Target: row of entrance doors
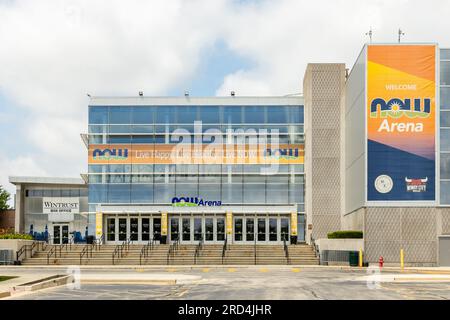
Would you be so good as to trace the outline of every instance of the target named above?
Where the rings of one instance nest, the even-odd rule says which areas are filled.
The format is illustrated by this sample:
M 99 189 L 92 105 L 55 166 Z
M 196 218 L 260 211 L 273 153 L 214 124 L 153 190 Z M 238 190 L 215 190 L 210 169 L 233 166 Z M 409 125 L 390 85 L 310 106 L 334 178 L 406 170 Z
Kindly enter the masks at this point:
M 289 218 L 277 216 L 268 216 L 264 217 L 256 216 L 234 216 L 233 223 L 232 239 L 227 240 L 236 243 L 269 243 L 274 244 L 279 243 L 283 243 L 283 240 L 289 241 L 289 235 L 290 231 Z M 171 241 L 179 239 L 181 243 L 198 243 L 202 238 L 205 243 L 223 243 L 226 236 L 226 221 L 224 216 L 173 216 L 169 218 L 168 229 L 168 240 Z M 146 242 L 154 238 L 157 242 L 161 240 L 161 217 L 146 216 L 132 217 L 106 216 L 106 241 L 118 243 L 129 239 L 134 242 Z

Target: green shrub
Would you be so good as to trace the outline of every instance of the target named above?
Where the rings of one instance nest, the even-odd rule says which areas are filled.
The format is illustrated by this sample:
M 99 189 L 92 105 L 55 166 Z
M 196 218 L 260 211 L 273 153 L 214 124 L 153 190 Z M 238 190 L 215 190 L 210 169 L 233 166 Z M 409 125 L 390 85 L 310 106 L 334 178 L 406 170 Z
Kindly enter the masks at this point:
M 327 239 L 362 239 L 363 237 L 363 232 L 361 231 L 335 231 L 337 232 L 328 233 L 327 237 L 329 238 Z
M 0 239 L 14 239 L 29 240 L 33 240 L 32 236 L 28 234 L 11 233 L 7 233 L 5 234 L 0 234 Z

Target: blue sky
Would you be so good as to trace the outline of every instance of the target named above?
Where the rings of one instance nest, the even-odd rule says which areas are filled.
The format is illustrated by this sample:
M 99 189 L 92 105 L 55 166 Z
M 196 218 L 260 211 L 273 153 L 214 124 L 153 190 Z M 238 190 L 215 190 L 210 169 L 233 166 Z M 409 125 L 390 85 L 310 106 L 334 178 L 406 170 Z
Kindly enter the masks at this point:
M 282 95 L 301 92 L 304 70 L 308 62 L 343 62 L 350 68 L 368 38 L 364 35 L 372 26 L 375 42 L 396 42 L 398 27 L 405 31 L 404 42 L 438 42 L 445 47 L 450 47 L 450 0 L 423 1 L 419 0 L 280 0 L 276 1 L 200 0 L 154 0 L 150 1 L 88 0 L 0 0 L 0 179 L 0 183 L 13 193 L 13 186 L 8 183 L 8 175 L 64 176 L 75 177 L 87 170 L 87 153 L 79 134 L 87 132 L 87 93 L 94 95 L 136 95 L 141 89 L 147 95 L 182 95 L 186 89 L 193 96 L 229 95 L 231 89 L 239 95 Z

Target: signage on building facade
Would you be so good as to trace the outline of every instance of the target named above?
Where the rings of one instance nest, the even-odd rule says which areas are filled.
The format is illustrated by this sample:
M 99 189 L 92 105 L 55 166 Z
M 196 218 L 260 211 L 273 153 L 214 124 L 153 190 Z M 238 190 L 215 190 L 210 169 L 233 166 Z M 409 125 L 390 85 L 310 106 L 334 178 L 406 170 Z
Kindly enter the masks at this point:
M 435 201 L 436 115 L 436 45 L 369 45 L 367 55 L 367 201 Z
M 172 206 L 177 207 L 188 207 L 209 206 L 221 206 L 221 203 L 222 204 L 220 200 L 216 201 L 210 200 L 205 200 L 201 198 L 197 197 L 173 197 L 172 200 Z
M 79 197 L 43 197 L 43 213 L 48 215 L 48 220 L 51 222 L 66 222 L 74 220 L 74 214 L 79 214 Z
M 282 164 L 304 164 L 304 144 L 280 144 L 276 147 L 268 145 L 250 144 L 235 145 L 233 144 L 179 144 L 142 144 L 124 145 L 118 144 L 113 146 L 97 145 L 90 145 L 88 160 L 89 164 L 271 164 L 275 163 Z

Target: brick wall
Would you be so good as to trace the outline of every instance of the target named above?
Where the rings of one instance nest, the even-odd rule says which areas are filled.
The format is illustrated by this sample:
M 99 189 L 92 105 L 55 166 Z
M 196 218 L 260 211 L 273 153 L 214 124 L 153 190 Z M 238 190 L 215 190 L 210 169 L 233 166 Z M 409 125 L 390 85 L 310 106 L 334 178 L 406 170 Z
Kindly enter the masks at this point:
M 0 229 L 6 230 L 10 229 L 14 229 L 15 225 L 15 210 L 2 210 L 4 211 L 0 211 Z

